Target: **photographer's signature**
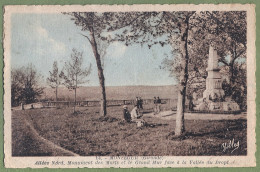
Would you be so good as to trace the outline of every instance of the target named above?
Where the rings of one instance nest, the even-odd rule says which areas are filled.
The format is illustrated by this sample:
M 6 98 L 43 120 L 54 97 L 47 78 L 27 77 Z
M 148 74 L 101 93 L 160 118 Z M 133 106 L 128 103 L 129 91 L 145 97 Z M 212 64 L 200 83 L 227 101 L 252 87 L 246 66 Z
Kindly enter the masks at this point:
M 235 142 L 234 137 L 233 139 L 226 143 L 222 143 L 221 147 L 223 148 L 223 152 L 225 152 L 229 149 L 232 149 L 231 153 L 232 153 L 239 148 L 239 141 Z

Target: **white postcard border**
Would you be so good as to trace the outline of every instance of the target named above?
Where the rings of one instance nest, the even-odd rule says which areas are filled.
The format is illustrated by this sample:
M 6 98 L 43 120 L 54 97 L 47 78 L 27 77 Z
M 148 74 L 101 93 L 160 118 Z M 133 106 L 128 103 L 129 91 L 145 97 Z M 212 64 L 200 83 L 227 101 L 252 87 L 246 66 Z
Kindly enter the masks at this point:
M 4 21 L 4 103 L 4 154 L 5 168 L 24 168 L 28 167 L 35 168 L 41 168 L 45 167 L 52 168 L 81 168 L 85 167 L 92 168 L 104 168 L 115 167 L 126 168 L 135 167 L 139 168 L 144 167 L 249 167 L 256 166 L 256 161 L 255 157 L 256 147 L 255 131 L 256 121 L 256 106 L 255 102 L 256 92 L 256 81 L 255 77 L 256 65 L 256 54 L 255 41 L 256 37 L 255 28 L 255 6 L 251 4 L 221 4 L 217 5 L 211 4 L 202 4 L 198 5 L 186 4 L 180 4 L 176 5 L 89 5 L 85 6 L 77 5 L 71 5 L 59 6 L 55 5 L 33 6 L 18 5 L 16 6 L 5 6 Z M 12 157 L 11 146 L 11 80 L 10 76 L 11 62 L 10 63 L 11 55 L 11 34 L 10 30 L 11 26 L 11 13 L 54 13 L 78 11 L 112 12 L 141 11 L 168 11 L 166 10 L 179 11 L 210 11 L 225 10 L 229 11 L 234 10 L 240 10 L 247 11 L 247 79 L 248 93 L 247 102 L 248 106 L 247 119 L 247 156 L 181 156 L 147 157 L 143 156 L 139 157 L 119 157 L 120 159 L 116 159 L 116 164 L 106 164 L 107 161 L 114 162 L 113 157 L 108 157 L 104 156 L 100 157 L 46 157 Z M 64 161 L 62 162 L 66 163 L 69 161 L 82 162 L 84 165 L 60 165 L 62 164 L 53 165 L 51 161 L 58 162 Z M 147 160 L 156 161 L 162 161 L 162 164 L 144 164 Z M 35 161 L 45 161 L 51 163 L 48 165 L 36 165 Z M 174 164 L 165 164 L 166 161 L 174 161 Z M 100 165 L 99 161 L 104 163 Z M 219 160 L 219 164 L 215 163 Z M 139 161 L 139 163 L 134 163 Z

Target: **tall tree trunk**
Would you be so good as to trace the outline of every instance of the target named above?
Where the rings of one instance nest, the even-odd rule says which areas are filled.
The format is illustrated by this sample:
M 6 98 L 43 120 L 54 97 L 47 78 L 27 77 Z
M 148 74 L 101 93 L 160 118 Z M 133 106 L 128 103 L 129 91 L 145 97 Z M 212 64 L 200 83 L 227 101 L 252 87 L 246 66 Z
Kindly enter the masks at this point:
M 74 100 L 74 114 L 76 111 L 76 90 L 77 88 L 75 86 L 75 93 L 74 97 L 75 95 Z
M 56 96 L 56 98 L 55 99 L 57 103 L 57 98 L 58 90 L 58 86 L 56 86 L 56 92 L 55 90 Z
M 178 95 L 177 110 L 176 117 L 176 121 L 175 136 L 179 136 L 183 134 L 185 132 L 184 119 L 185 104 L 186 94 L 186 89 L 188 78 L 188 65 L 189 59 L 187 43 L 188 38 L 189 22 L 189 17 L 188 17 L 185 22 L 185 24 L 184 28 L 181 29 L 182 33 L 181 34 L 181 41 L 180 46 L 181 56 L 182 61 L 181 62 L 182 69 L 180 77 Z
M 235 83 L 234 78 L 234 64 L 232 63 L 230 63 L 229 70 L 229 75 L 230 79 L 229 77 L 230 83 L 230 87 L 228 95 L 225 96 L 231 96 L 232 95 L 232 91 L 234 86 L 234 81 Z
M 232 91 L 233 86 L 234 82 L 234 78 L 233 75 L 234 77 L 234 72 L 233 68 L 234 66 L 234 62 L 236 58 L 236 43 L 233 42 L 232 44 L 234 48 L 232 49 L 230 57 L 230 64 L 229 62 L 230 66 L 229 67 L 230 81 L 231 90 L 229 91 Z
M 228 91 L 228 95 L 225 96 L 232 96 L 232 92 L 234 84 L 234 62 L 236 58 L 235 55 L 236 57 L 236 50 L 235 46 L 236 48 L 234 41 L 233 43 L 233 47 L 234 47 L 231 52 L 229 66 L 229 82 L 230 86 Z
M 58 108 L 57 97 L 57 89 L 58 87 L 56 85 L 55 90 L 55 98 L 56 104 L 56 108 Z
M 106 107 L 106 99 L 105 84 L 105 80 L 103 72 L 102 63 L 101 64 L 100 54 L 98 53 L 96 40 L 95 39 L 94 31 L 93 27 L 91 32 L 90 30 L 90 37 L 92 49 L 95 57 L 98 70 L 98 74 L 100 86 L 102 97 L 101 95 L 100 105 L 101 103 L 100 115 L 105 116 L 106 116 L 107 112 Z

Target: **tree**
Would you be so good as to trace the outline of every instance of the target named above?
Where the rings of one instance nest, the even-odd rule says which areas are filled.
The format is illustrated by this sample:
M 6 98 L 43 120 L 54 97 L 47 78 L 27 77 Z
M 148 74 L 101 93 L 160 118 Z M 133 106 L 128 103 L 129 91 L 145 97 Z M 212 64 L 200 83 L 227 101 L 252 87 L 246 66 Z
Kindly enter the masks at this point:
M 72 16 L 72 20 L 74 20 L 75 25 L 81 27 L 82 31 L 86 31 L 87 33 L 83 36 L 87 39 L 90 44 L 92 48 L 93 53 L 96 60 L 96 63 L 98 71 L 99 82 L 102 96 L 101 95 L 100 101 L 101 106 L 100 113 L 102 116 L 106 116 L 107 112 L 106 107 L 106 99 L 105 82 L 105 78 L 104 76 L 101 58 L 101 53 L 99 47 L 102 47 L 97 43 L 101 41 L 106 41 L 106 38 L 101 36 L 102 32 L 104 32 L 107 30 L 107 26 L 109 26 L 112 19 L 111 15 L 113 14 L 111 13 L 105 13 L 85 12 L 72 12 L 70 13 L 64 13 Z
M 247 41 L 246 36 L 247 31 L 246 12 L 244 11 L 240 11 L 222 12 L 214 11 L 212 12 L 208 12 L 204 15 L 213 23 L 209 29 L 210 32 L 216 40 L 215 46 L 217 49 L 221 57 L 219 61 L 223 63 L 224 65 L 228 67 L 229 78 L 228 81 L 230 86 L 228 91 L 226 92 L 228 96 L 234 97 L 233 93 L 236 94 L 233 90 L 236 90 L 237 81 L 239 82 L 236 77 L 235 73 L 237 73 L 237 63 L 238 59 L 244 59 L 239 61 L 245 64 L 246 60 Z
M 180 71 L 178 79 L 179 80 L 177 109 L 175 135 L 180 136 L 184 133 L 185 129 L 184 124 L 184 115 L 187 83 L 188 81 L 188 71 L 189 55 L 188 46 L 190 24 L 190 20 L 195 13 L 194 11 L 167 12 L 163 11 L 164 12 L 144 12 L 126 13 L 123 17 L 119 15 L 114 23 L 117 23 L 116 27 L 109 29 L 113 30 L 125 28 L 121 35 L 117 35 L 117 39 L 116 37 L 115 40 L 124 41 L 128 45 L 132 43 L 140 43 L 142 46 L 145 42 L 150 47 L 156 44 L 160 44 L 162 47 L 166 44 L 171 44 L 174 49 L 174 52 L 179 55 L 180 63 L 178 66 Z M 168 37 L 163 41 L 158 41 L 154 39 L 162 36 Z
M 55 98 L 56 102 L 58 99 L 58 88 L 60 84 L 61 84 L 59 71 L 57 61 L 54 61 L 53 65 L 53 69 L 51 73 L 51 71 L 49 71 L 50 76 L 47 79 L 47 83 L 52 87 L 50 88 L 55 88 Z
M 194 89 L 199 89 L 201 93 L 205 87 L 196 88 L 198 81 L 202 86 L 205 81 L 209 45 L 213 44 L 218 51 L 222 61 L 225 65 L 229 66 L 230 80 L 231 85 L 233 85 L 235 80 L 234 74 L 236 65 L 235 60 L 241 57 L 245 56 L 246 48 L 246 17 L 245 12 L 204 12 L 196 13 L 192 11 L 166 12 L 163 12 L 146 12 L 128 13 L 121 17 L 119 16 L 116 23 L 118 23 L 116 29 L 124 29 L 121 34 L 119 34 L 115 40 L 125 41 L 126 45 L 129 45 L 133 43 L 148 44 L 148 48 L 158 43 L 162 46 L 169 43 L 172 47 L 172 52 L 173 60 L 166 59 L 163 63 L 170 68 L 171 74 L 175 73 L 175 77 L 179 80 L 178 102 L 177 109 L 175 135 L 178 136 L 183 134 L 185 130 L 184 123 L 184 119 L 185 101 L 187 92 L 192 93 Z M 226 61 L 227 54 L 231 56 L 229 62 Z M 162 38 L 162 36 L 167 37 L 164 41 L 156 38 Z
M 240 105 L 241 109 L 244 109 L 246 100 L 246 91 L 244 91 L 246 86 L 240 82 L 241 79 L 245 81 L 247 76 L 243 75 L 243 68 L 237 66 L 245 66 L 246 60 L 246 12 L 242 11 L 213 11 L 211 12 L 207 11 L 205 12 L 201 12 L 193 19 L 191 23 L 194 27 L 191 28 L 191 32 L 193 35 L 189 37 L 192 38 L 188 41 L 191 42 L 193 46 L 189 49 L 191 56 L 194 55 L 199 57 L 192 57 L 191 59 L 190 64 L 191 68 L 199 64 L 201 68 L 205 71 L 208 57 L 208 50 L 209 44 L 213 45 L 217 50 L 218 54 L 221 58 L 219 59 L 222 75 L 225 76 L 225 81 L 224 85 L 225 89 L 225 95 L 229 97 L 229 96 L 234 100 Z M 197 71 L 195 67 L 194 70 L 190 71 L 190 75 Z M 206 75 L 202 72 L 197 73 L 203 77 Z M 244 76 L 243 78 L 239 78 L 238 76 Z M 200 60 L 204 59 L 204 62 Z
M 222 69 L 228 67 L 224 75 L 228 74 L 228 78 L 223 85 L 226 96 L 230 96 L 239 104 L 242 110 L 246 107 L 246 83 L 240 80 L 246 80 L 246 76 L 244 70 L 246 54 L 246 13 L 239 11 L 220 12 L 216 11 L 211 12 L 207 11 L 194 14 L 190 20 L 189 27 L 190 25 L 188 41 L 188 45 L 189 59 L 188 69 L 189 77 L 186 85 L 188 94 L 192 94 L 195 90 L 200 96 L 205 89 L 205 79 L 207 74 L 206 72 L 209 44 L 213 45 L 217 50 L 220 57 L 219 62 L 223 63 Z M 166 58 L 163 63 L 163 67 L 169 70 L 172 73 L 178 74 L 177 79 L 180 75 L 181 67 L 180 61 L 176 55 L 174 59 L 170 59 Z M 241 78 L 237 77 L 241 75 Z
M 64 83 L 63 83 L 67 88 L 75 90 L 74 91 L 74 114 L 75 112 L 77 96 L 77 90 L 78 86 L 87 82 L 86 77 L 88 77 L 90 75 L 91 71 L 91 65 L 90 63 L 89 67 L 85 68 L 82 67 L 83 61 L 83 53 L 81 52 L 79 52 L 75 49 L 73 49 L 70 57 L 70 61 L 66 62 L 65 65 L 64 70 L 66 71 L 62 71 L 60 76 L 64 79 Z
M 97 41 L 97 49 L 100 55 L 102 69 L 105 70 L 105 57 L 107 53 L 107 49 L 109 45 L 109 42 L 107 41 L 103 41 L 100 39 L 95 40 Z
M 185 131 L 184 120 L 185 102 L 186 98 L 186 91 L 189 73 L 188 67 L 189 61 L 188 41 L 190 25 L 190 20 L 191 16 L 196 12 L 189 12 L 185 14 L 184 15 L 184 19 L 180 24 L 179 22 L 180 38 L 180 46 L 181 64 L 181 72 L 179 80 L 179 84 L 178 99 L 177 105 L 176 122 L 175 135 L 178 136 L 182 135 Z
M 222 72 L 222 76 L 226 76 L 223 82 L 222 86 L 226 96 L 230 97 L 236 102 L 237 102 L 240 107 L 241 110 L 246 110 L 247 108 L 247 92 L 246 73 L 246 64 L 244 63 L 235 63 L 233 67 L 234 76 L 237 76 L 234 78 L 234 82 L 231 88 L 231 84 L 229 80 L 230 75 L 229 72 L 229 66 L 223 66 L 221 72 Z M 230 94 L 230 90 L 232 87 L 232 94 Z
M 27 65 L 29 66 L 13 69 L 11 73 L 12 77 L 11 83 L 12 97 L 12 106 L 17 105 L 21 103 L 25 103 L 27 104 L 31 103 L 36 102 L 38 97 L 43 93 L 43 87 L 40 86 L 40 80 L 42 77 L 37 71 L 35 67 L 31 64 Z
M 184 114 L 187 91 L 192 92 L 188 90 L 188 86 L 194 84 L 196 78 L 200 77 L 200 82 L 205 82 L 205 70 L 198 70 L 201 66 L 199 65 L 203 64 L 203 69 L 206 68 L 208 48 L 210 44 L 214 43 L 215 47 L 220 44 L 224 46 L 218 50 L 223 49 L 225 53 L 227 52 L 225 46 L 225 39 L 232 39 L 239 43 L 241 47 L 245 46 L 246 34 L 235 27 L 240 25 L 237 21 L 239 18 L 243 19 L 243 15 L 239 17 L 234 13 L 224 13 L 217 21 L 214 17 L 218 16 L 217 12 L 210 20 L 210 12 L 203 12 L 197 13 L 194 11 L 178 11 L 172 12 L 165 11 L 161 12 L 137 12 L 115 13 L 106 15 L 113 19 L 104 25 L 103 29 L 106 29 L 111 32 L 117 30 L 116 36 L 110 40 L 113 41 L 120 41 L 125 42 L 126 45 L 137 44 L 147 44 L 149 48 L 154 45 L 158 44 L 162 46 L 169 44 L 172 46 L 173 56 L 179 58 L 174 63 L 174 68 L 172 71 L 178 70 L 178 74 L 177 78 L 179 82 L 178 100 L 177 109 L 175 135 L 178 136 L 182 136 L 185 130 L 184 123 Z M 86 26 L 79 22 L 76 24 L 86 28 Z M 240 51 L 237 55 L 241 56 L 245 51 Z M 241 29 L 244 30 L 244 24 L 242 21 L 241 25 Z M 235 24 L 232 24 L 232 19 L 236 19 Z M 223 40 L 219 38 L 218 35 L 223 35 Z M 237 38 L 239 34 L 241 34 L 241 38 Z M 161 40 L 162 36 L 166 39 Z M 106 13 L 102 14 L 98 15 L 101 16 Z M 104 22 L 104 20 L 98 20 Z M 229 26 L 232 26 L 230 30 Z M 224 37 L 226 34 L 228 37 Z
M 23 100 L 22 93 L 24 85 L 23 81 L 25 77 L 24 78 L 24 73 L 23 73 L 21 68 L 17 68 L 19 69 L 12 69 L 11 72 L 11 105 L 14 106 L 18 106 L 22 101 Z

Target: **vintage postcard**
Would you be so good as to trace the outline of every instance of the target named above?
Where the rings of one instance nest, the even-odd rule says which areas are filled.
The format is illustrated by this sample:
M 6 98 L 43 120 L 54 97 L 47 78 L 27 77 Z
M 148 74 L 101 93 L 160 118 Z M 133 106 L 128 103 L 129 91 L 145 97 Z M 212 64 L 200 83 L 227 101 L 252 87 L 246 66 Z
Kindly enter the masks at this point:
M 181 4 L 177 5 L 64 5 L 25 6 L 21 5 L 4 7 L 4 158 L 6 168 L 108 168 L 203 167 L 256 167 L 255 153 L 256 149 L 255 127 L 256 123 L 256 108 L 255 99 L 256 95 L 255 74 L 256 67 L 255 28 L 255 6 L 251 4 L 204 4 L 198 5 Z

